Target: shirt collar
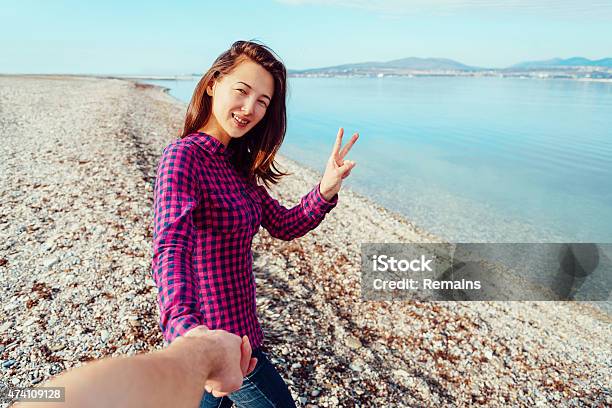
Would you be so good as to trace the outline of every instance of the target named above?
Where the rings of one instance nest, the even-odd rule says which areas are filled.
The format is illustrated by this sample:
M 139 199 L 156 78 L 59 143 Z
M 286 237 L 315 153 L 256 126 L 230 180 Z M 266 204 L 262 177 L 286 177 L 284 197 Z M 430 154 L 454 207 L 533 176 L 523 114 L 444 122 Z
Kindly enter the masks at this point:
M 234 153 L 234 149 L 231 145 L 227 147 L 220 141 L 212 136 L 208 134 L 199 131 L 192 134 L 197 144 L 205 150 L 214 154 L 229 157 Z

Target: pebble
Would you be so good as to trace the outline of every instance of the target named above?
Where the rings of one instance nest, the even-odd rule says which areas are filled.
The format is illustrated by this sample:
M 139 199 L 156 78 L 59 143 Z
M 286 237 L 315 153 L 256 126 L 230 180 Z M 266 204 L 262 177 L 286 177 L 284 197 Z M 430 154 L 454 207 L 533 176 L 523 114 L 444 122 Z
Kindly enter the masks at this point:
M 406 379 L 411 377 L 411 376 L 406 370 L 402 369 L 397 369 L 393 370 L 393 372 L 394 375 L 400 378 Z
M 345 343 L 349 348 L 354 349 L 358 349 L 362 347 L 362 343 L 361 342 L 357 337 L 350 335 L 346 337 Z
M 135 327 L 141 327 L 142 325 L 140 321 L 138 320 L 129 320 L 129 322 L 130 326 Z
M 61 351 L 62 350 L 66 347 L 65 344 L 59 343 L 55 343 L 50 346 L 50 350 L 53 352 Z
M 19 302 L 15 301 L 13 301 L 3 306 L 3 310 L 6 312 L 10 312 L 20 307 Z
M 102 331 L 101 329 L 100 336 L 101 342 L 106 343 L 108 340 L 110 336 L 110 332 L 104 329 Z
M 57 257 L 52 257 L 45 259 L 43 262 L 43 266 L 46 268 L 50 268 L 59 262 L 59 258 Z
M 8 360 L 7 360 L 2 363 L 2 367 L 5 368 L 9 368 L 16 364 L 16 360 L 12 359 Z
M 50 251 L 53 247 L 54 249 L 54 243 L 50 242 L 46 242 L 42 244 L 40 248 L 42 250 L 40 251 L 46 252 Z
M 8 331 L 13 325 L 13 321 L 7 320 L 7 321 L 3 323 L 0 327 L 0 333 L 4 333 Z

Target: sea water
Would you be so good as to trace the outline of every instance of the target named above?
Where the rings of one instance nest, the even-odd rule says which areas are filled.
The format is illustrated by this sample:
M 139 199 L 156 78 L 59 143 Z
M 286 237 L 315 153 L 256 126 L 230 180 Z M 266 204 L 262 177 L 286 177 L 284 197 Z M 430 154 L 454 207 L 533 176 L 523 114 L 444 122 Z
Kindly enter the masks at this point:
M 568 80 L 446 77 L 385 77 L 381 78 L 290 78 L 288 98 L 288 131 L 280 153 L 322 173 L 332 149 L 338 128 L 345 127 L 345 142 L 357 130 L 361 136 L 347 158 L 356 161 L 357 165 L 344 185 L 405 216 L 421 227 L 453 242 L 612 242 L 612 83 L 585 82 Z M 185 102 L 189 102 L 197 80 L 189 81 L 145 81 L 169 88 L 170 94 Z

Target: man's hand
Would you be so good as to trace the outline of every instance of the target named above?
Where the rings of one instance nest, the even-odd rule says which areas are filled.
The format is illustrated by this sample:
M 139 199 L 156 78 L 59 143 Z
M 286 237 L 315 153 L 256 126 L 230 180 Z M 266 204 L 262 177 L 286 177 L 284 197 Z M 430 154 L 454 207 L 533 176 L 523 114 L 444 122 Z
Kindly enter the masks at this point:
M 217 397 L 224 396 L 242 387 L 243 377 L 253 370 L 257 361 L 251 357 L 251 347 L 248 340 L 222 330 L 209 330 L 203 326 L 198 326 L 175 339 L 167 348 L 129 357 L 105 358 L 65 372 L 44 383 L 45 387 L 64 387 L 66 391 L 66 401 L 57 404 L 48 402 L 36 402 L 16 404 L 20 407 L 31 407 L 48 408 L 58 406 L 65 408 L 89 407 L 98 408 L 121 406 L 129 407 L 144 406 L 153 408 L 160 407 L 192 407 L 200 404 L 204 388 Z
M 257 358 L 251 358 L 252 350 L 247 336 L 241 337 L 222 330 L 209 330 L 204 326 L 198 326 L 185 333 L 184 338 L 196 338 L 205 342 L 203 350 L 206 355 L 206 370 L 208 374 L 204 386 L 207 391 L 217 397 L 221 397 L 239 389 L 242 385 L 243 378 L 254 370 L 257 362 Z

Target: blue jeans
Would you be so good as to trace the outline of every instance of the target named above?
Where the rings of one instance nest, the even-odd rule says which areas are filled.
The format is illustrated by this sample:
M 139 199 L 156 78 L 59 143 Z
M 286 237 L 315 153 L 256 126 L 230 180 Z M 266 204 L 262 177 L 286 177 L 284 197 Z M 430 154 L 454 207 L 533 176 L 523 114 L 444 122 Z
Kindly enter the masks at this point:
M 252 356 L 257 358 L 258 361 L 254 371 L 244 378 L 242 387 L 238 390 L 225 397 L 217 398 L 205 391 L 200 404 L 200 408 L 208 408 L 231 407 L 234 403 L 237 407 L 244 408 L 286 408 L 284 407 L 294 408 L 295 404 L 286 384 L 267 357 L 265 353 L 258 349 L 253 351 Z

